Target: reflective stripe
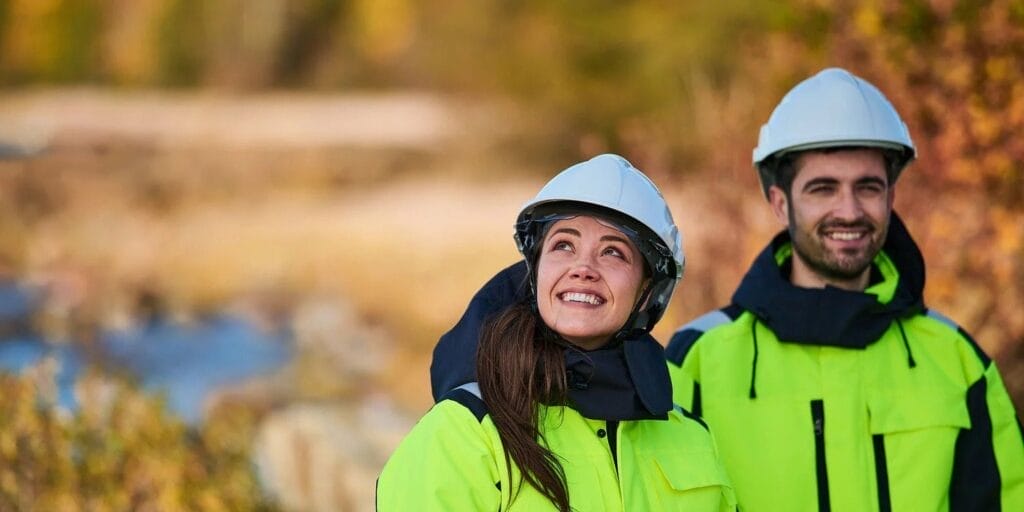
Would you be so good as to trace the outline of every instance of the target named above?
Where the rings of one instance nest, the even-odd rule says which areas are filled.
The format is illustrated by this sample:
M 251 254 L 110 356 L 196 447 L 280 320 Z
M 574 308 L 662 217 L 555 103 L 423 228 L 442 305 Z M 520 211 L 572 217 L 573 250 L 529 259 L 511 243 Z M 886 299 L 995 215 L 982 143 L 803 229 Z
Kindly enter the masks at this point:
M 441 397 L 441 401 L 448 400 L 452 400 L 462 405 L 472 412 L 478 421 L 482 421 L 487 414 L 487 408 L 484 402 L 477 382 L 472 382 L 457 387 L 446 393 Z
M 959 330 L 959 325 L 955 322 L 949 318 L 942 314 L 934 310 L 930 309 L 926 311 L 928 317 L 939 321 L 949 326 L 954 330 Z
M 702 332 L 706 332 L 717 326 L 729 323 L 733 320 L 729 316 L 720 310 L 715 310 L 704 315 L 696 319 L 685 325 L 676 331 L 677 333 L 687 330 L 694 330 Z
M 457 387 L 454 389 L 464 390 L 471 393 L 478 398 L 482 399 L 482 395 L 479 386 L 478 382 L 470 382 Z

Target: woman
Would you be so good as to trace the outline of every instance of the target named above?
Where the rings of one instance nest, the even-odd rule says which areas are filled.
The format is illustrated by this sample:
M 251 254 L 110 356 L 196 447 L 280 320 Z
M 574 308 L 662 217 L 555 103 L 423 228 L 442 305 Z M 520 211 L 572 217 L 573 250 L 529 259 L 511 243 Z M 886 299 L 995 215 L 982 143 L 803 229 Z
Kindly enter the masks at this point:
M 378 510 L 511 511 L 721 510 L 734 508 L 734 497 L 704 424 L 671 404 L 671 389 L 661 347 L 646 335 L 662 315 L 682 273 L 684 260 L 679 233 L 663 198 L 653 183 L 619 155 L 602 155 L 569 168 L 555 177 L 521 210 L 514 237 L 528 267 L 529 301 L 501 311 L 482 329 L 476 360 L 477 383 L 466 384 L 446 395 L 422 418 L 388 461 L 377 483 Z

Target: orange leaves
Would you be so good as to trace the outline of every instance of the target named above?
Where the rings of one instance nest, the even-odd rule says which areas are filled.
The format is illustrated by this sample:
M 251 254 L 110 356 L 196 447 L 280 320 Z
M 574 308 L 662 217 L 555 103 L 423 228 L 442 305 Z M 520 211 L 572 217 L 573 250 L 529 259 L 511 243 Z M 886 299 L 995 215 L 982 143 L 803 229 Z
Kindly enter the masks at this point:
M 1019 313 L 1024 303 L 1024 136 L 1024 46 L 1024 12 L 1019 1 L 997 0 L 974 2 L 878 0 L 870 3 L 842 2 L 831 10 L 836 22 L 832 26 L 834 64 L 849 67 L 879 86 L 892 100 L 908 124 L 919 151 L 918 160 L 908 170 L 897 191 L 901 213 L 913 226 L 929 266 L 926 299 L 930 306 L 948 312 L 998 358 L 1021 352 L 1015 345 L 1024 344 L 1024 320 Z M 1024 397 L 1024 360 L 1000 359 L 1012 394 Z M 919 20 L 934 20 L 923 26 Z

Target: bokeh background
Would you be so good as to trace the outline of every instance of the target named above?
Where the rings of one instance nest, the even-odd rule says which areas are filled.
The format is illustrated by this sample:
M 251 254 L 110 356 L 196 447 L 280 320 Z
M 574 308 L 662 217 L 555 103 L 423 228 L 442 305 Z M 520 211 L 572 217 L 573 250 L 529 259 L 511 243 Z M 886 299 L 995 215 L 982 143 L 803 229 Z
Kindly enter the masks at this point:
M 1019 409 L 1024 400 L 1024 36 L 1024 2 L 1017 0 L 768 0 L 764 1 L 442 0 L 0 0 L 0 369 L 0 510 L 372 510 L 374 478 L 396 443 L 430 404 L 428 372 L 431 349 L 483 281 L 516 258 L 510 227 L 519 205 L 556 171 L 603 151 L 621 152 L 661 184 L 684 231 L 688 272 L 656 334 L 663 341 L 683 322 L 726 302 L 755 254 L 779 228 L 760 195 L 750 160 L 757 132 L 782 94 L 799 80 L 829 65 L 843 66 L 879 85 L 905 117 L 920 154 L 897 188 L 897 206 L 928 261 L 927 303 L 963 325 L 998 363 Z

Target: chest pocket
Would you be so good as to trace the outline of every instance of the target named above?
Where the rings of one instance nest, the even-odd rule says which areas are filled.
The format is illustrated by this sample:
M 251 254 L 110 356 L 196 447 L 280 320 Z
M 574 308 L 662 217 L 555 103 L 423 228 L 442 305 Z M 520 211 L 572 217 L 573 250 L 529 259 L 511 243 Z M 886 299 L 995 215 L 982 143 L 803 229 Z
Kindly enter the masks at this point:
M 961 429 L 969 429 L 971 424 L 964 395 L 950 391 L 922 394 L 920 389 L 901 390 L 897 389 L 875 397 L 869 401 L 868 407 L 870 415 L 869 426 L 872 434 L 892 434 L 932 428 L 947 427 Z
M 926 391 L 919 387 L 914 389 L 894 389 L 884 395 L 880 394 L 869 402 L 871 440 L 875 465 L 876 494 L 880 510 L 942 510 L 948 508 L 948 488 L 955 456 L 956 442 L 961 431 L 971 427 L 965 396 L 954 391 L 940 392 L 934 388 Z
M 657 503 L 658 510 L 719 510 L 722 505 L 734 505 L 735 499 L 729 481 L 714 452 L 708 450 L 692 451 L 656 452 L 652 457 L 661 475 L 662 480 L 668 487 L 667 496 L 676 496 Z

